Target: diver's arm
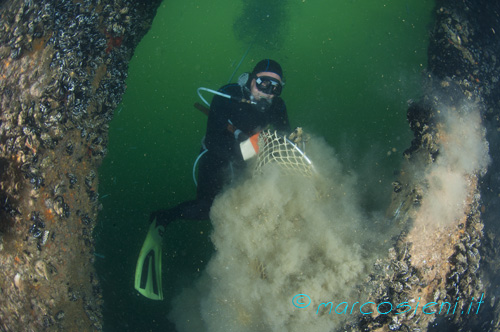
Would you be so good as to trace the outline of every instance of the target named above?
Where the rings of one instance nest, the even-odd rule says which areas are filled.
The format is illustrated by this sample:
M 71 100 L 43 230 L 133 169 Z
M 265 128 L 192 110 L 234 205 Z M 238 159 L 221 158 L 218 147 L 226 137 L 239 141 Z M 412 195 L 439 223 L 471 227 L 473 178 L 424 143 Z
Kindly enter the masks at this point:
M 229 100 L 216 96 L 213 100 L 211 106 L 207 126 L 205 141 L 206 146 L 209 151 L 217 156 L 221 159 L 229 159 L 233 155 L 233 151 L 237 142 L 235 138 L 234 131 L 230 131 L 230 123 L 228 122 L 231 104 Z

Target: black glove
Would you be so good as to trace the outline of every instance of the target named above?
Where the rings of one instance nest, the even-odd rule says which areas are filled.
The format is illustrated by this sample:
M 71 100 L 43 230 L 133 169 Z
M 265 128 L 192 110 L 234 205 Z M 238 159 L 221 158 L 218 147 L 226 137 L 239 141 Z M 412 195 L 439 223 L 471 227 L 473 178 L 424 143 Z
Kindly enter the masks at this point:
M 235 139 L 240 143 L 248 139 L 249 137 L 244 133 L 240 130 L 237 129 L 234 133 Z

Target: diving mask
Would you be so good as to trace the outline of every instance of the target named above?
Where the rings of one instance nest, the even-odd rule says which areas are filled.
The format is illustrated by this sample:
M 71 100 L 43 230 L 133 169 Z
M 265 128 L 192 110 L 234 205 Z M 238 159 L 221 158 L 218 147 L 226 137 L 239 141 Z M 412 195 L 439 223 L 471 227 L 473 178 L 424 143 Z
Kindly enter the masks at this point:
M 282 90 L 282 83 L 278 80 L 272 77 L 266 76 L 255 77 L 256 81 L 256 88 L 263 93 L 270 95 L 278 96 L 281 94 Z

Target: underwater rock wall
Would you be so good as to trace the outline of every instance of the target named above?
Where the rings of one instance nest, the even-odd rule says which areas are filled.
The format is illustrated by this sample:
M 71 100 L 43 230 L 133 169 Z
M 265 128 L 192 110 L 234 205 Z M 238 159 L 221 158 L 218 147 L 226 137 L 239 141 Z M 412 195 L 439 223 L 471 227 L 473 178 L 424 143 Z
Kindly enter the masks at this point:
M 42 330 L 93 331 L 102 329 L 101 292 L 93 267 L 93 242 L 92 233 L 99 208 L 97 169 L 106 153 L 108 124 L 125 90 L 128 63 L 137 44 L 149 28 L 160 1 L 103 1 L 99 0 L 69 1 L 27 1 L 14 0 L 0 2 L 0 170 L 0 331 L 38 331 Z
M 99 208 L 97 170 L 106 152 L 108 123 L 124 91 L 127 65 L 135 47 L 149 27 L 160 1 L 27 1 L 14 0 L 0 2 L 0 271 L 0 331 L 64 330 L 69 331 L 100 330 L 102 325 L 100 287 L 93 271 L 93 245 L 92 232 Z M 394 221 L 404 229 L 386 260 L 377 262 L 368 285 L 374 301 L 398 303 L 419 298 L 424 302 L 445 301 L 455 304 L 459 297 L 470 301 L 460 302 L 455 315 L 444 317 L 436 329 L 444 330 L 443 324 L 453 330 L 494 330 L 500 311 L 498 301 L 488 301 L 483 305 L 492 313 L 487 316 L 458 314 L 467 309 L 473 296 L 477 301 L 483 292 L 488 295 L 495 282 L 481 274 L 485 267 L 498 274 L 498 226 L 493 225 L 498 214 L 498 143 L 500 86 L 498 80 L 500 69 L 497 58 L 500 46 L 499 3 L 487 0 L 465 1 L 437 0 L 435 25 L 429 49 L 429 71 L 424 80 L 428 87 L 428 95 L 410 107 L 408 114 L 415 138 L 406 154 L 407 162 L 394 186 L 393 207 L 391 211 Z M 364 316 L 359 327 L 362 331 L 432 329 L 430 323 L 443 316 L 434 315 L 392 314 Z M 446 215 L 429 214 L 441 191 L 445 194 L 456 193 Z M 491 160 L 486 174 L 487 157 L 487 147 Z M 446 186 L 458 179 L 458 188 Z M 472 136 L 475 143 L 463 145 Z M 428 195 L 435 189 L 438 195 Z
M 485 233 L 498 219 L 498 186 L 493 185 L 498 177 L 498 143 L 500 86 L 498 82 L 500 66 L 497 60 L 500 44 L 497 34 L 500 30 L 500 3 L 488 1 L 457 1 L 437 0 L 436 18 L 429 48 L 428 71 L 425 78 L 426 95 L 408 108 L 408 119 L 415 136 L 410 148 L 405 152 L 406 161 L 394 186 L 393 202 L 390 213 L 396 223 L 405 229 L 398 238 L 396 246 L 390 250 L 387 260 L 377 262 L 369 283 L 376 303 L 386 302 L 410 304 L 414 310 L 400 313 L 408 308 L 401 307 L 387 315 L 363 316 L 360 327 L 365 331 L 382 330 L 400 331 L 421 330 L 452 331 L 496 331 L 500 311 L 495 296 L 496 291 L 494 272 L 498 281 L 498 250 L 498 232 Z M 426 310 L 434 314 L 415 313 L 418 300 L 423 304 L 436 302 Z M 440 313 L 442 303 L 450 303 L 452 309 L 446 304 Z

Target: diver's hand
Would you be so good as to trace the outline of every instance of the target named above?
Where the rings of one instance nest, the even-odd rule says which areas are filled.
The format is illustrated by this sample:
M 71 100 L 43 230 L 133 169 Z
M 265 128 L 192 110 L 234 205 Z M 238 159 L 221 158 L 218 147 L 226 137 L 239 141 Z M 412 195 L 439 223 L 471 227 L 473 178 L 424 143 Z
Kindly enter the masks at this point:
M 240 130 L 239 129 L 235 129 L 234 134 L 235 139 L 240 143 L 248 139 L 249 137 L 244 133 Z
M 288 138 L 296 144 L 298 144 L 302 142 L 306 143 L 310 140 L 310 136 L 306 134 L 304 134 L 302 127 L 297 127 L 289 136 Z
M 258 139 L 258 137 L 260 133 L 257 133 L 244 141 L 240 143 L 240 148 L 243 158 L 245 161 L 254 157 L 258 154 L 259 150 Z

